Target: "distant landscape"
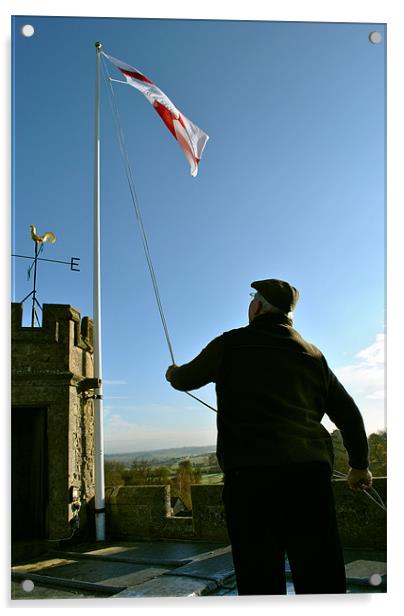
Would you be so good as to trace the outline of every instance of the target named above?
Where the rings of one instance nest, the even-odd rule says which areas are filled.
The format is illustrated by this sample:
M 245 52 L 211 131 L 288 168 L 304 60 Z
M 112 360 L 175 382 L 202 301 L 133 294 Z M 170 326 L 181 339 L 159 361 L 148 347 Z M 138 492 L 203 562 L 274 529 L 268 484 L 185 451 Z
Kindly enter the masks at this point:
M 131 486 L 140 485 L 144 486 L 161 485 L 170 485 L 171 498 L 178 503 L 174 506 L 176 511 L 175 515 L 189 515 L 192 508 L 191 489 L 191 484 L 217 484 L 223 482 L 223 475 L 218 463 L 215 451 L 216 447 L 213 445 L 175 448 L 105 455 L 105 486 Z
M 169 463 L 174 463 L 183 458 L 188 458 L 201 455 L 206 455 L 210 453 L 214 453 L 216 449 L 216 445 L 211 445 L 207 446 L 193 446 L 178 448 L 173 448 L 134 452 L 105 454 L 105 461 L 117 461 L 126 464 L 130 464 L 134 461 L 139 462 Z
M 179 510 L 178 505 L 174 505 L 178 511 L 175 515 L 189 514 L 192 509 L 191 486 L 195 484 L 223 484 L 223 473 L 218 463 L 215 444 L 210 446 L 194 446 L 143 451 L 131 452 L 120 454 L 105 454 L 105 486 L 147 486 L 166 485 L 170 486 L 171 497 L 181 501 L 182 505 Z M 368 439 L 369 445 L 370 467 L 374 477 L 387 477 L 387 432 L 372 433 Z M 334 468 L 340 477 L 346 475 L 349 470 L 348 454 L 344 446 L 342 436 L 339 430 L 334 430 L 331 435 L 335 457 Z

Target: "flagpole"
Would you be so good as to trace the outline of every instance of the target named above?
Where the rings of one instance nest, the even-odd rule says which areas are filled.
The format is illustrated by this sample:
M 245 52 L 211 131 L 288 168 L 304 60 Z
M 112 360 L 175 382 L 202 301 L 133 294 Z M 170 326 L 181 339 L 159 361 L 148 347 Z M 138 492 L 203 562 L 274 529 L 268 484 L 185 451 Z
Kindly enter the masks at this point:
M 101 343 L 101 296 L 100 273 L 100 55 L 102 47 L 100 42 L 95 43 L 96 51 L 96 82 L 95 105 L 95 130 L 94 159 L 94 224 L 93 247 L 94 252 L 93 259 L 93 293 L 94 353 L 94 376 L 100 380 L 100 387 L 95 390 L 94 410 L 95 420 L 95 513 L 96 541 L 105 541 L 105 497 L 104 474 L 104 452 L 103 419 L 102 378 Z

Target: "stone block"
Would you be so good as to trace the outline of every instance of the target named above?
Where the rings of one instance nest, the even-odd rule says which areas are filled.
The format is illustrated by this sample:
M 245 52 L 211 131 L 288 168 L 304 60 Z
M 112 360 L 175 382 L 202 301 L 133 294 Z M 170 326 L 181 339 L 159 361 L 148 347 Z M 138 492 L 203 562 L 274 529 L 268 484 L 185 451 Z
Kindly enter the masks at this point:
M 214 590 L 217 586 L 216 581 L 203 580 L 189 577 L 163 576 L 157 578 L 135 586 L 129 587 L 125 590 L 113 596 L 116 598 L 145 597 L 185 597 L 200 596 Z
M 180 517 L 170 516 L 165 518 L 164 522 L 161 528 L 161 537 L 167 539 L 193 539 L 195 536 L 193 521 L 193 519 L 191 516 L 187 517 Z
M 217 484 L 215 485 L 195 485 L 191 486 L 192 507 L 194 524 L 195 535 L 198 539 L 222 541 L 228 541 L 228 536 L 226 527 L 224 506 L 222 500 L 222 494 L 223 484 Z
M 116 538 L 129 539 L 160 537 L 166 520 L 170 513 L 170 491 L 169 486 L 120 486 L 106 490 L 107 519 L 109 536 Z

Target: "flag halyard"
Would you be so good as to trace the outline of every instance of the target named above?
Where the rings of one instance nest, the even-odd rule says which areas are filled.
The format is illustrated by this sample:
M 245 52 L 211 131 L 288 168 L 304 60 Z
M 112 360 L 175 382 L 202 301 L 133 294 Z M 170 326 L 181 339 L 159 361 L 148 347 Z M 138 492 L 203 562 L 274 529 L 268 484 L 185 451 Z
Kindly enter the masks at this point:
M 184 153 L 190 165 L 191 176 L 195 177 L 198 172 L 198 166 L 205 146 L 209 138 L 205 132 L 185 117 L 175 106 L 165 93 L 147 77 L 137 69 L 103 52 L 101 53 L 118 69 L 125 78 L 128 84 L 142 92 L 147 99 L 152 105 L 170 132 L 178 142 Z

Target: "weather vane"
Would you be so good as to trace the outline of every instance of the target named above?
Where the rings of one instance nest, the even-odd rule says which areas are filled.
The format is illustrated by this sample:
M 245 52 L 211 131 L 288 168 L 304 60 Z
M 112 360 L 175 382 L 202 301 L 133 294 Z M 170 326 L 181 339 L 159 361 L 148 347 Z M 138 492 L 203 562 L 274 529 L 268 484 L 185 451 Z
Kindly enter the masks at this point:
M 80 258 L 72 257 L 70 261 L 64 261 L 41 258 L 38 256 L 42 253 L 45 243 L 53 244 L 56 240 L 55 234 L 48 230 L 44 235 L 40 236 L 37 232 L 35 225 L 30 225 L 31 233 L 31 238 L 35 244 L 35 252 L 34 257 L 24 255 L 12 254 L 11 256 L 19 258 L 24 258 L 34 260 L 28 271 L 28 278 L 29 280 L 32 269 L 34 269 L 34 273 L 33 290 L 23 299 L 21 303 L 24 303 L 28 298 L 32 296 L 32 306 L 31 327 L 35 327 L 35 319 L 40 326 L 36 308 L 37 305 L 42 311 L 42 308 L 36 297 L 37 292 L 36 288 L 37 274 L 37 269 L 38 261 L 45 261 L 70 265 L 71 271 L 80 271 L 78 267 Z

